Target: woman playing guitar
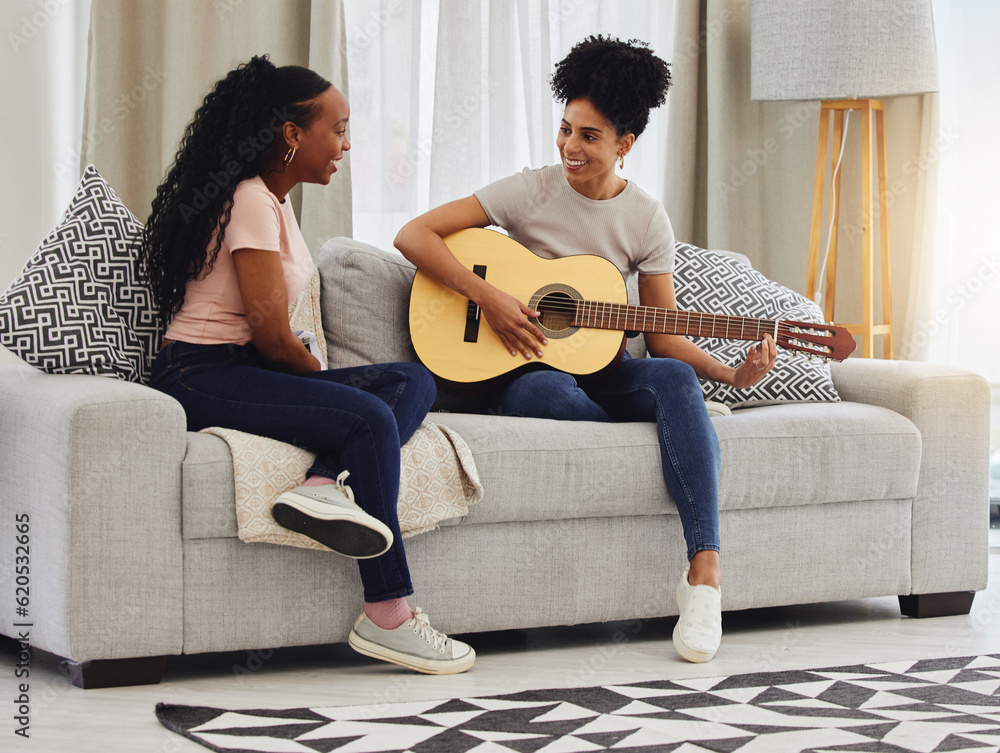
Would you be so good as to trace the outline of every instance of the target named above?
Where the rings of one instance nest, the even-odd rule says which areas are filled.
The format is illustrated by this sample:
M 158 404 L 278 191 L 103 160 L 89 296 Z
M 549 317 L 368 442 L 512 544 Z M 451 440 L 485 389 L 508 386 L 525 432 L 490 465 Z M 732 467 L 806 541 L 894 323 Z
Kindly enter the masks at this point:
M 464 228 L 497 225 L 536 254 L 550 259 L 580 253 L 602 256 L 613 262 L 627 279 L 637 274 L 641 304 L 675 310 L 673 230 L 662 205 L 616 172 L 647 124 L 650 110 L 664 102 L 670 83 L 669 67 L 643 44 L 597 36 L 579 42 L 557 66 L 551 82 L 556 99 L 566 104 L 556 141 L 562 164 L 518 173 L 411 220 L 398 234 L 394 245 L 425 274 L 475 303 L 512 358 L 545 360 L 546 335 L 530 320 L 540 314 L 458 263 L 442 239 Z M 590 421 L 656 421 L 664 478 L 681 516 L 689 563 L 676 590 L 680 616 L 673 634 L 674 646 L 685 659 L 701 663 L 714 657 L 721 640 L 718 489 L 720 462 L 719 443 L 705 408 L 698 376 L 743 388 L 757 383 L 774 365 L 777 347 L 769 334 L 751 348 L 738 369 L 723 364 L 680 335 L 645 334 L 650 358 L 625 360 L 601 384 L 579 383 L 573 375 L 551 370 L 530 371 L 514 378 L 498 396 L 501 411 L 507 415 Z

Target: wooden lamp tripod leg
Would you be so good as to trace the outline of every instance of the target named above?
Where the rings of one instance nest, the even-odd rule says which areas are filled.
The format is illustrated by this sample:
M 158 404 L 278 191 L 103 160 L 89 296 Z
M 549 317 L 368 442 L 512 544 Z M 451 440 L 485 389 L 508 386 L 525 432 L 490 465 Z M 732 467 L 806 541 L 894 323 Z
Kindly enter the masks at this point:
M 806 287 L 806 296 L 815 301 L 818 295 L 817 285 L 819 258 L 819 246 L 821 235 L 828 139 L 829 135 L 829 113 L 825 109 L 820 112 L 819 138 L 818 142 L 809 252 Z M 829 297 L 826 303 L 827 308 L 833 304 Z M 831 314 L 825 314 L 827 321 L 831 319 Z
M 836 292 L 837 268 L 839 233 L 839 222 L 841 206 L 841 181 L 840 148 L 844 133 L 844 110 L 836 110 L 831 112 L 834 123 L 832 143 L 834 149 L 831 165 L 831 217 L 829 235 L 829 254 L 826 266 L 826 279 L 824 319 L 830 322 L 834 321 L 834 315 Z
M 889 207 L 884 106 L 876 109 L 877 164 L 879 189 L 880 242 L 881 264 L 881 287 L 883 334 L 883 359 L 893 359 L 892 307 L 891 286 L 890 251 Z
M 873 114 L 870 101 L 866 101 L 863 111 L 862 142 L 862 323 L 862 355 L 866 358 L 872 357 L 874 340 L 873 328 L 874 310 L 873 285 L 873 245 L 874 241 L 872 223 L 874 215 L 874 201 L 872 187 L 872 167 L 871 154 L 872 120 Z
M 841 171 L 837 169 L 845 128 L 845 110 L 860 110 L 862 119 L 862 320 L 860 324 L 845 325 L 850 332 L 860 337 L 863 357 L 873 357 L 875 337 L 881 335 L 883 339 L 883 357 L 891 360 L 893 351 L 889 219 L 889 211 L 884 102 L 877 100 L 832 100 L 823 102 L 821 106 L 806 288 L 806 295 L 815 301 L 819 298 L 818 285 L 826 171 L 832 122 L 834 151 L 831 170 L 831 195 L 829 251 L 823 271 L 826 276 L 823 305 L 824 319 L 833 322 L 835 308 L 841 187 Z M 872 185 L 874 166 L 877 170 L 882 324 L 875 324 L 874 279 L 875 254 L 873 221 L 876 210 L 875 189 Z M 872 142 L 874 136 L 876 146 L 873 165 Z

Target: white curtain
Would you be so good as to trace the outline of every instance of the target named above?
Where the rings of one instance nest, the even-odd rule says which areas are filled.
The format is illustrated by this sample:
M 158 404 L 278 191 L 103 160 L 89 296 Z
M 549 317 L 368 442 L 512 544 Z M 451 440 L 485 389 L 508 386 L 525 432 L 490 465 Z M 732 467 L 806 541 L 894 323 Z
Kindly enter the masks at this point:
M 931 308 L 914 335 L 924 346 L 929 340 L 931 360 L 958 364 L 983 374 L 994 384 L 993 447 L 1000 446 L 1000 275 L 1000 244 L 996 216 L 1000 200 L 1000 180 L 996 179 L 1000 161 L 1000 145 L 995 134 L 1000 115 L 1000 50 L 994 37 L 1000 26 L 1000 6 L 993 0 L 933 0 L 941 80 L 941 127 L 935 150 L 929 158 L 940 164 L 941 184 L 937 247 Z
M 405 222 L 427 209 L 468 195 L 485 184 L 528 167 L 538 167 L 558 161 L 554 139 L 563 107 L 553 102 L 548 82 L 555 63 L 577 42 L 594 33 L 642 40 L 668 62 L 672 55 L 674 0 L 438 0 L 353 0 L 345 5 L 350 86 L 355 238 L 391 250 L 393 236 Z M 627 158 L 623 175 L 658 199 L 662 189 L 667 107 L 653 112 L 649 126 Z
M 76 0 L 72 2 L 42 3 L 37 0 L 5 0 L 0 6 L 0 29 L 4 29 L 0 49 L 0 101 L 5 102 L 0 114 L 0 141 L 10 146 L 4 157 L 4 181 L 0 182 L 0 291 L 5 290 L 17 276 L 44 237 L 57 225 L 80 180 L 79 153 L 89 8 L 89 0 Z M 0 365 L 23 363 L 16 356 L 0 346 Z
M 79 148 L 89 6 L 89 0 L 45 5 L 34 0 L 6 0 L 0 7 L 0 28 L 4 29 L 0 49 L 0 99 L 6 104 L 0 113 L 0 140 L 11 146 L 4 158 L 4 180 L 0 185 L 0 290 L 6 289 L 41 241 L 59 221 L 79 182 Z

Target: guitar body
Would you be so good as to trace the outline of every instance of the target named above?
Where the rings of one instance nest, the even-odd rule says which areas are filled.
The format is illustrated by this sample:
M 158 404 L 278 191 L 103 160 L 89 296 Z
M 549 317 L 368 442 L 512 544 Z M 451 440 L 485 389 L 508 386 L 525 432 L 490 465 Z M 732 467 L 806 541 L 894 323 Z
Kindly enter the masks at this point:
M 596 374 L 618 361 L 624 348 L 624 332 L 606 329 L 588 329 L 571 326 L 563 311 L 571 300 L 593 300 L 627 304 L 627 290 L 620 271 L 610 261 L 597 256 L 581 255 L 545 260 L 501 233 L 475 228 L 460 231 L 444 239 L 449 249 L 462 264 L 498 288 L 543 313 L 537 323 L 548 339 L 543 358 L 526 361 L 522 355 L 512 356 L 497 338 L 475 304 L 417 270 L 411 289 L 409 323 L 413 346 L 422 363 L 447 386 L 467 387 L 490 382 L 520 369 L 546 366 L 579 376 Z

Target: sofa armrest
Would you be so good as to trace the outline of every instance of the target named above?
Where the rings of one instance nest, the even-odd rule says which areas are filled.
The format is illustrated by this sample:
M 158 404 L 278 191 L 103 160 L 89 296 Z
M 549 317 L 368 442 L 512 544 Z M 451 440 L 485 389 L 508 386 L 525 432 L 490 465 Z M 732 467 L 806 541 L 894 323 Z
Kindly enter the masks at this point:
M 988 511 L 990 386 L 984 377 L 959 368 L 920 362 L 892 361 L 853 358 L 831 366 L 834 383 L 842 399 L 882 406 L 909 418 L 920 431 L 922 450 L 917 494 L 913 501 L 911 545 L 911 594 L 930 594 L 984 589 L 988 580 Z
M 183 409 L 175 400 L 146 386 L 95 376 L 46 374 L 26 366 L 0 366 L 0 536 L 4 543 L 0 550 L 0 632 L 15 637 L 27 629 L 32 645 L 76 661 L 176 654 L 182 649 L 181 463 L 186 449 L 186 423 Z M 15 554 L 25 555 L 15 547 L 15 517 L 28 515 L 28 559 L 17 564 L 29 564 L 30 600 L 26 617 L 15 616 Z

